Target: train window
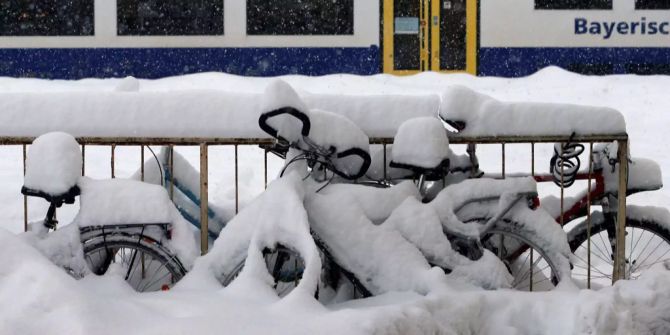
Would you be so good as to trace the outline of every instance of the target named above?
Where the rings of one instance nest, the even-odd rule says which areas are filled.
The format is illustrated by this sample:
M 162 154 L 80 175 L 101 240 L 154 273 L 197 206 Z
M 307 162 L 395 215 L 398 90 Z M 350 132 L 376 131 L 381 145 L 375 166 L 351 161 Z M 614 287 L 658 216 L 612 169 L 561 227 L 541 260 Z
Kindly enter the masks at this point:
M 670 0 L 636 0 L 635 2 L 635 6 L 636 10 L 647 10 L 670 9 Z
M 224 34 L 223 0 L 171 0 L 167 1 L 155 0 L 117 0 L 118 35 L 220 35 Z
M 35 0 L 31 1 L 0 1 L 0 36 L 80 36 L 93 35 L 94 31 L 93 16 L 94 18 L 93 6 L 94 0 Z
M 247 0 L 247 34 L 252 35 L 353 35 L 353 0 Z
M 574 10 L 597 9 L 612 9 L 612 0 L 535 0 L 535 9 L 548 10 Z

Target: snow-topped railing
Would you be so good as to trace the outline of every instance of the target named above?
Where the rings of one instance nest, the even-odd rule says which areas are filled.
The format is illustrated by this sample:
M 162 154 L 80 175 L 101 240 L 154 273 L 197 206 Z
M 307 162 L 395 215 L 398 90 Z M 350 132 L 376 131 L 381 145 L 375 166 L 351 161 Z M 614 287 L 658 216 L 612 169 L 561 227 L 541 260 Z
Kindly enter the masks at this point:
M 274 142 L 258 128 L 259 95 L 200 90 L 173 92 L 112 92 L 22 93 L 0 94 L 0 145 L 22 145 L 25 152 L 34 138 L 44 132 L 58 130 L 71 132 L 82 146 L 84 162 L 88 145 L 111 145 L 111 174 L 114 178 L 114 151 L 116 146 L 141 146 L 156 145 L 200 147 L 200 188 L 202 240 L 202 253 L 207 252 L 208 200 L 208 175 L 207 171 L 209 146 L 227 145 L 235 147 L 235 211 L 239 210 L 237 149 L 239 145 L 269 146 Z M 362 127 L 370 137 L 370 144 L 391 145 L 395 131 L 404 120 L 419 116 L 440 116 L 445 120 L 462 122 L 466 126 L 458 133 L 450 133 L 450 142 L 454 144 L 501 144 L 502 158 L 505 154 L 505 144 L 516 143 L 554 143 L 581 142 L 592 148 L 594 143 L 617 142 L 620 168 L 618 190 L 620 195 L 626 195 L 626 178 L 628 167 L 628 140 L 623 119 L 619 113 L 610 109 L 556 104 L 503 103 L 462 88 L 454 88 L 444 92 L 441 96 L 433 94 L 404 96 L 351 96 L 306 94 L 302 97 L 310 108 L 318 107 L 343 114 Z M 625 196 L 619 196 L 618 208 L 617 246 L 625 246 L 624 239 L 626 207 Z M 625 260 L 623 247 L 617 247 L 613 279 L 623 278 Z M 24 201 L 24 222 L 27 227 L 27 202 Z M 268 164 L 264 164 L 266 181 Z M 172 195 L 174 186 L 171 182 L 170 189 Z M 505 176 L 504 157 L 502 169 Z

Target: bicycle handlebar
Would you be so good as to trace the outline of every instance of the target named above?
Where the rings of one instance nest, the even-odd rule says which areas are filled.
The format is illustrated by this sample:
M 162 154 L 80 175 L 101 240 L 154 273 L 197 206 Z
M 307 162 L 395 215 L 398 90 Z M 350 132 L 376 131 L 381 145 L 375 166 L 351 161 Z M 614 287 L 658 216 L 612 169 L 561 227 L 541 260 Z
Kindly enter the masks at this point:
M 337 169 L 333 167 L 333 171 L 337 174 L 344 178 L 354 180 L 352 179 L 357 179 L 365 175 L 370 166 L 371 162 L 371 158 L 369 153 L 359 148 L 352 148 L 336 154 L 337 159 L 340 159 L 352 156 L 356 156 L 360 157 L 363 161 L 361 166 L 359 170 L 354 174 L 348 174 Z
M 267 133 L 273 137 L 280 140 L 289 141 L 278 133 L 278 130 L 271 126 L 267 123 L 270 118 L 285 114 L 291 115 L 297 119 L 302 122 L 302 126 L 301 133 L 302 136 L 308 136 L 311 128 L 311 123 L 309 117 L 304 113 L 292 107 L 284 107 L 262 114 L 259 118 L 259 127 Z

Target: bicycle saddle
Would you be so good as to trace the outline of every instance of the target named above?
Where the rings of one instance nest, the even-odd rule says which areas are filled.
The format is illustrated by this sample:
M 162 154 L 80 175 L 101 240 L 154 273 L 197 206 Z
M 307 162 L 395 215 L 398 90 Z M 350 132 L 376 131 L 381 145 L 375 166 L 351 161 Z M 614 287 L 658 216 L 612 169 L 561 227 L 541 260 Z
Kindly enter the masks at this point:
M 445 130 L 442 124 L 438 119 L 429 117 L 422 117 L 408 120 L 401 124 L 395 137 L 392 148 L 390 167 L 407 169 L 413 172 L 416 177 L 422 175 L 428 180 L 440 180 L 449 172 L 449 141 Z
M 28 196 L 34 196 L 43 198 L 50 202 L 55 202 L 59 205 L 63 203 L 72 203 L 79 192 L 78 183 L 81 176 L 82 157 L 79 145 L 75 138 L 64 132 L 52 132 L 40 136 L 35 139 L 29 149 L 26 159 L 26 171 L 22 193 Z

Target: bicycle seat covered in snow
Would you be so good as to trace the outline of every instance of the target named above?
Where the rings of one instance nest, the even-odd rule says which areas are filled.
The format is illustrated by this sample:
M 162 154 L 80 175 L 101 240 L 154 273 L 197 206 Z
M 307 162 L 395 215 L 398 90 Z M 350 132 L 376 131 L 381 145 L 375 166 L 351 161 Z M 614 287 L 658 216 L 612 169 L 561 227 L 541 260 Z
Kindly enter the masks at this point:
M 449 141 L 445 130 L 439 119 L 428 117 L 421 117 L 408 120 L 403 123 L 399 128 L 393 143 L 390 167 L 407 169 L 411 171 L 417 176 L 423 175 L 428 180 L 438 180 L 443 178 L 449 171 Z
M 82 158 L 79 145 L 72 135 L 60 132 L 51 132 L 43 135 L 34 140 L 27 154 L 26 165 L 26 171 L 22 193 L 28 196 L 35 196 L 44 198 L 50 202 L 55 202 L 59 205 L 63 203 L 73 203 L 75 198 L 80 192 L 77 184 L 81 175 Z

